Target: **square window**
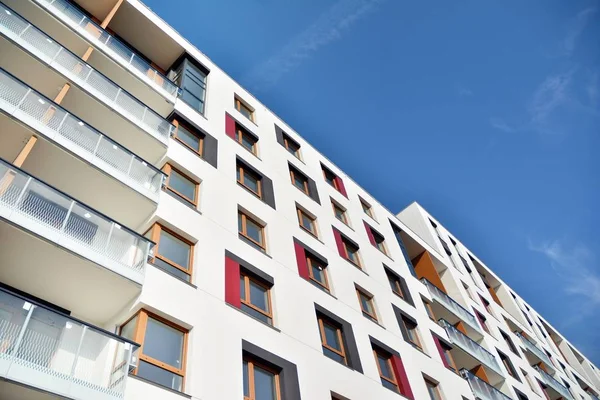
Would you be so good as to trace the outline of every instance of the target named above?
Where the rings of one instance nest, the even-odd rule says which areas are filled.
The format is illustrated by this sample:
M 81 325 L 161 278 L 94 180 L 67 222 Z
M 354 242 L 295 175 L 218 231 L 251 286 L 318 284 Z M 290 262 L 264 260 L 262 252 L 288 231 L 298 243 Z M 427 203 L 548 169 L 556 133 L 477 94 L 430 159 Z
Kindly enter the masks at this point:
M 352 263 L 357 267 L 362 269 L 359 253 L 359 248 L 348 240 L 346 238 L 342 237 L 343 248 L 346 259 Z
M 253 122 L 255 122 L 254 111 L 254 110 L 238 98 L 236 96 L 235 101 L 235 108 L 242 114 L 247 118 Z
M 284 133 L 283 136 L 283 144 L 287 151 L 289 152 L 297 158 L 300 159 L 300 145 L 289 137 L 289 136 Z
M 174 168 L 169 164 L 165 164 L 162 171 L 168 175 L 164 186 L 167 191 L 174 194 L 179 198 L 196 207 L 198 203 L 198 194 L 199 184 L 195 181 L 188 177 L 180 171 Z
M 323 351 L 324 355 L 342 364 L 347 365 L 346 353 L 342 329 L 337 323 L 323 316 L 318 315 L 318 321 Z
M 191 282 L 192 269 L 193 263 L 193 254 L 194 246 L 190 241 L 158 224 L 154 224 L 145 235 L 156 243 L 152 264 L 187 282 Z
M 259 279 L 244 271 L 240 271 L 240 288 L 241 310 L 254 317 L 272 326 L 273 318 L 271 299 L 271 289 L 268 284 L 264 283 Z
M 374 303 L 373 296 L 369 294 L 358 288 L 356 288 L 356 291 L 363 316 L 364 316 L 373 321 L 378 322 L 377 316 Z
M 416 323 L 402 315 L 402 323 L 404 327 L 404 331 L 406 334 L 405 340 L 413 345 L 421 350 L 422 348 L 420 337 L 418 331 L 418 327 Z
M 264 226 L 252 218 L 241 211 L 238 211 L 238 231 L 240 235 L 251 242 L 259 247 L 264 250 L 266 249 Z
M 337 176 L 330 170 L 322 165 L 322 170 L 324 177 L 325 181 L 331 186 L 334 188 L 339 191 L 339 189 L 337 181 Z
M 335 218 L 337 219 L 344 223 L 344 224 L 349 226 L 349 222 L 347 214 L 346 209 L 341 206 L 332 200 L 331 201 L 333 210 Z
M 374 242 L 375 247 L 380 251 L 385 254 L 387 255 L 387 249 L 385 243 L 385 238 L 380 234 L 373 229 L 371 227 L 371 232 Z
M 425 378 L 425 382 L 429 396 L 431 400 L 442 400 L 441 392 L 438 384 L 430 380 Z
M 280 386 L 281 388 L 279 372 L 267 366 L 258 363 L 252 358 L 244 356 L 243 361 L 243 390 L 244 400 L 281 400 Z
M 300 227 L 307 231 L 313 236 L 318 237 L 318 233 L 316 221 L 316 218 L 310 215 L 304 210 L 297 206 L 297 213 Z
M 250 191 L 258 197 L 262 199 L 262 184 L 261 177 L 244 165 L 238 161 L 237 166 L 237 182 L 242 186 Z
M 327 273 L 327 269 L 325 264 L 315 257 L 311 255 L 307 255 L 307 262 L 310 281 L 318 287 L 328 293 L 330 292 Z
M 176 127 L 175 132 L 174 130 L 173 138 L 202 157 L 203 155 L 203 149 L 204 139 L 205 135 L 201 133 L 196 129 L 186 122 L 179 118 L 174 117 L 170 120 Z
M 235 139 L 240 145 L 253 154 L 257 156 L 257 145 L 258 139 L 253 135 L 236 123 L 236 128 Z
M 366 201 L 359 197 L 360 202 L 364 213 L 373 219 L 375 219 L 374 216 L 373 209 L 372 211 L 372 206 L 366 202 Z
M 292 184 L 304 193 L 308 195 L 309 195 L 309 191 L 308 178 L 304 175 L 294 168 L 290 166 L 290 175 L 292 183 Z
M 394 293 L 400 297 L 404 299 L 406 297 L 405 296 L 400 278 L 386 269 L 386 273 L 388 280 L 388 281 L 393 292 Z
M 400 393 L 397 380 L 392 364 L 392 356 L 377 348 L 373 348 L 374 357 L 376 361 L 381 382 L 383 386 L 397 393 Z

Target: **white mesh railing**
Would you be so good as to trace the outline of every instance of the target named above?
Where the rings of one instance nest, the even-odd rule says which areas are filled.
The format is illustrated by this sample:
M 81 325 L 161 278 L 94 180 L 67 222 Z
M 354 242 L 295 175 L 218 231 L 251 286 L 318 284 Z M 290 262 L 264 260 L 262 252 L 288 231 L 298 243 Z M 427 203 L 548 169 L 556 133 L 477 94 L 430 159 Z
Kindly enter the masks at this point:
M 461 371 L 462 376 L 467 380 L 470 386 L 471 390 L 477 399 L 484 400 L 511 400 L 511 398 L 503 393 L 499 390 L 479 378 L 467 370 L 463 369 Z
M 175 127 L 169 122 L 99 72 L 94 69 L 68 50 L 57 43 L 50 37 L 8 8 L 0 2 L 0 31 L 4 36 L 52 67 L 64 76 L 110 107 L 157 139 L 167 145 L 169 138 Z
M 495 371 L 499 374 L 502 375 L 501 369 L 494 356 L 480 345 L 461 332 L 444 319 L 440 319 L 440 325 L 445 328 L 449 338 L 452 343 L 455 344 L 475 358 L 483 363 L 487 366 Z
M 157 201 L 163 180 L 165 175 L 159 170 L 77 118 L 0 68 L 0 108 L 6 113 L 25 123 L 32 128 L 65 146 L 86 160 L 98 165 L 116 177 Z
M 540 349 L 533 343 L 526 338 L 521 334 L 517 332 L 516 333 L 516 334 L 521 340 L 523 344 L 527 349 L 529 351 L 533 353 L 534 354 L 548 366 L 553 368 L 553 365 L 549 358 L 544 352 L 544 351 Z
M 34 304 L 0 288 L 0 374 L 2 378 L 14 380 L 51 393 L 78 400 L 95 399 L 120 399 L 124 397 L 127 374 L 130 365 L 137 355 L 138 345 L 112 334 L 39 305 Z
M 57 18 L 106 54 L 125 67 L 131 69 L 133 73 L 152 85 L 156 86 L 173 96 L 177 96 L 179 90 L 178 86 L 167 78 L 148 62 L 126 45 L 114 37 L 84 14 L 83 12 L 66 0 L 33 0 Z
M 478 325 L 474 316 L 462 306 L 426 279 L 422 278 L 421 280 L 427 287 L 433 299 L 444 306 L 447 309 L 455 315 L 462 320 L 466 322 L 473 328 L 478 331 L 480 330 Z
M 572 399 L 572 396 L 570 392 L 567 387 L 566 387 L 553 377 L 549 374 L 536 365 L 534 367 L 540 374 L 545 384 L 551 387 L 563 397 L 567 399 Z
M 121 226 L 112 220 L 78 202 L 59 191 L 37 180 L 21 170 L 0 159 L 0 217 L 39 235 L 118 273 L 137 282 L 143 282 L 145 266 L 152 243 L 141 235 Z

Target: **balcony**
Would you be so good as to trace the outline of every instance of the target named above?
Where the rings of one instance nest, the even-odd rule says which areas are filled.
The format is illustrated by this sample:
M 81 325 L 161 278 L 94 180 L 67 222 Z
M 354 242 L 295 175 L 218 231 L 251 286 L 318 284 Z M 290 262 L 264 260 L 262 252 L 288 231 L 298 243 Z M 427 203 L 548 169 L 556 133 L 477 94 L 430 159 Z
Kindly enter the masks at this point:
M 66 315 L 0 288 L 0 378 L 0 392 L 5 400 L 30 399 L 44 399 L 49 398 L 43 392 L 56 396 L 77 400 L 114 400 L 123 399 L 130 366 L 137 355 L 138 344 Z
M 129 148 L 139 148 L 143 151 L 149 152 L 145 147 L 152 147 L 153 152 L 151 156 L 143 156 L 152 161 L 159 159 L 164 153 L 174 126 L 154 111 L 105 76 L 10 9 L 0 3 L 0 32 L 2 36 L 0 51 L 3 55 L 1 67 L 46 95 L 43 88 L 53 93 L 67 81 L 78 88 L 81 92 L 70 90 L 62 105 L 70 111 L 105 132 L 113 132 L 120 137 L 112 137 Z M 147 135 L 133 134 L 137 130 Z M 115 118 L 111 114 L 117 115 L 121 118 Z M 98 102 L 104 107 L 97 107 Z M 31 57 L 38 61 L 32 61 Z
M 499 390 L 489 384 L 476 376 L 467 370 L 461 370 L 461 375 L 467 380 L 476 399 L 483 400 L 511 400 L 511 398 L 506 395 Z
M 443 318 L 453 323 L 455 323 L 450 319 L 459 320 L 465 322 L 475 335 L 481 336 L 481 332 L 478 324 L 473 314 L 472 314 L 462 306 L 426 279 L 422 277 L 421 281 L 428 289 L 431 296 L 434 301 L 443 306 L 444 309 L 450 312 L 452 316 L 447 315 L 447 313 L 441 313 Z M 437 317 L 439 317 L 438 313 L 434 310 Z
M 550 400 L 555 400 L 561 397 L 567 399 L 574 400 L 569 390 L 562 384 L 538 366 L 533 367 L 538 371 L 542 378 L 543 383 L 550 388 L 554 392 L 548 393 Z
M 33 160 L 26 159 L 25 165 L 38 170 L 32 172 L 44 180 L 60 182 L 64 190 L 77 195 L 78 198 L 84 198 L 86 194 L 92 199 L 97 198 L 102 205 L 110 204 L 109 199 L 105 199 L 104 193 L 108 193 L 133 207 L 126 212 L 130 215 L 122 215 L 129 225 L 137 226 L 147 219 L 155 208 L 158 201 L 164 174 L 159 170 L 99 132 L 0 68 L 0 110 L 12 119 L 0 118 L 0 141 L 4 144 L 0 149 L 0 158 L 11 159 L 22 145 L 30 136 L 32 130 L 48 143 L 37 143 L 31 156 L 43 160 L 36 169 Z M 64 170 L 75 170 L 79 171 L 77 180 L 68 185 L 64 176 Z M 59 165 L 57 173 L 50 170 Z M 115 207 L 115 215 L 120 207 Z M 104 211 L 109 213 L 114 210 Z
M 131 302 L 139 293 L 144 280 L 147 257 L 153 245 L 149 240 L 126 228 L 98 212 L 0 159 L 0 220 L 0 245 L 1 263 L 0 270 L 0 281 L 72 311 L 77 315 L 98 323 L 104 323 Z
M 482 363 L 495 373 L 496 380 L 504 379 L 502 371 L 494 356 L 480 345 L 458 330 L 448 322 L 440 318 L 439 323 L 446 331 L 450 342 L 462 350 L 467 356 L 463 354 L 454 357 L 455 361 L 459 367 L 463 367 L 469 370 Z
M 541 361 L 548 367 L 554 370 L 554 367 L 549 357 L 545 353 L 544 351 L 540 349 L 533 343 L 520 333 L 516 332 L 515 334 L 520 338 L 524 346 L 530 354 L 526 354 L 527 358 L 533 366 Z

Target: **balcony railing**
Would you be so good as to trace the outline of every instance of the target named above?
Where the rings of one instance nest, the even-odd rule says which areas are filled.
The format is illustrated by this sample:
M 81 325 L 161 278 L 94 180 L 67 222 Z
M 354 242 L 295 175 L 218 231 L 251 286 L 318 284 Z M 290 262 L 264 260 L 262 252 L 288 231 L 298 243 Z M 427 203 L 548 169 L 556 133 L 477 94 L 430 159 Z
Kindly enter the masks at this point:
M 0 68 L 0 109 L 10 115 L 76 154 L 83 159 L 99 167 L 153 200 L 157 203 L 164 176 L 162 172 L 77 118 Z
M 99 400 L 123 399 L 130 365 L 135 361 L 139 345 L 125 339 L 26 299 L 0 288 L 0 377 L 66 398 L 80 400 L 94 399 Z
M 461 372 L 462 376 L 467 380 L 471 388 L 471 390 L 477 399 L 484 400 L 510 400 L 512 399 L 497 389 L 465 369 L 462 369 Z
M 169 138 L 175 127 L 170 123 L 148 107 L 76 56 L 26 20 L 0 2 L 0 32 L 7 38 L 20 46 L 70 80 L 138 126 L 164 144 L 168 144 Z
M 551 387 L 563 397 L 567 399 L 571 399 L 572 400 L 572 396 L 570 392 L 566 387 L 553 377 L 538 366 L 533 367 L 539 372 L 545 384 Z
M 490 368 L 497 372 L 498 374 L 503 375 L 499 365 L 493 355 L 476 342 L 465 335 L 449 323 L 443 319 L 440 319 L 439 323 L 446 331 L 451 342 L 455 344 L 475 358 L 483 363 Z
M 553 365 L 549 357 L 546 355 L 544 351 L 540 349 L 533 343 L 526 338 L 521 334 L 517 332 L 516 333 L 516 334 L 521 340 L 524 345 L 527 349 L 529 351 L 533 353 L 548 366 L 552 368 L 553 368 Z
M 122 226 L 100 213 L 80 203 L 58 190 L 34 178 L 23 171 L 0 159 L 0 217 L 10 222 L 61 246 L 135 282 L 143 284 L 146 262 L 153 243 L 142 236 Z
M 479 327 L 474 316 L 462 306 L 426 279 L 422 278 L 421 280 L 427 287 L 433 299 L 441 304 L 451 312 L 461 319 L 469 324 L 474 330 L 480 331 Z
M 66 0 L 33 0 L 55 17 L 61 21 L 102 51 L 141 79 L 172 96 L 177 96 L 179 90 L 178 86 L 163 75 L 148 62 L 126 45 L 117 39 L 89 18 L 79 9 Z

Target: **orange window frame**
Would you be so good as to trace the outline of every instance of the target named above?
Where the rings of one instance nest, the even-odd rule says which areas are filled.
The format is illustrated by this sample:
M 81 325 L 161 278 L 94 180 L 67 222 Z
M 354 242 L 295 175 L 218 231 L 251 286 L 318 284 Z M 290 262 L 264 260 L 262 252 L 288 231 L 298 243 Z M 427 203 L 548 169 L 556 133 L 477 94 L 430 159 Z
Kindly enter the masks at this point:
M 316 237 L 318 237 L 318 232 L 316 218 L 314 218 L 306 212 L 299 207 L 297 207 L 297 213 L 299 225 L 302 229 L 306 231 L 312 235 Z M 302 217 L 305 216 L 311 223 L 311 229 L 306 228 L 302 223 Z
M 388 280 L 391 280 L 393 284 L 392 292 L 400 297 L 404 299 L 405 297 L 402 288 L 400 280 L 394 275 L 389 272 L 386 272 L 388 277 Z
M 198 182 L 190 178 L 185 174 L 170 164 L 166 163 L 162 169 L 167 176 L 165 183 L 165 188 L 179 197 L 193 205 L 196 206 L 198 205 L 199 197 L 199 186 L 200 186 Z M 171 174 L 174 171 L 181 176 L 190 182 L 194 184 L 195 188 L 194 193 L 194 199 L 191 199 L 169 186 Z
M 309 195 L 308 179 L 303 175 L 300 173 L 295 172 L 295 170 L 290 168 L 290 175 L 292 184 L 297 188 L 307 195 Z M 298 187 L 296 184 L 296 175 L 298 175 L 298 177 L 302 178 L 303 184 L 303 189 Z
M 414 324 L 410 321 L 405 320 L 405 318 L 402 318 L 402 322 L 409 336 L 409 342 L 420 349 L 422 349 L 422 346 L 420 336 L 418 330 L 418 326 Z
M 307 262 L 309 274 L 309 278 L 318 285 L 322 287 L 328 292 L 330 292 L 328 276 L 327 271 L 327 267 L 322 267 L 323 275 L 324 275 L 325 283 L 321 282 L 314 277 L 313 268 L 313 257 L 309 256 L 307 256 Z
M 368 294 L 360 289 L 356 288 L 356 292 L 358 297 L 360 307 L 363 314 L 365 314 L 376 322 L 378 322 L 378 319 L 377 314 L 375 308 L 374 300 L 374 296 L 372 296 Z M 366 299 L 368 304 L 369 304 L 373 311 L 372 312 L 363 308 L 362 297 Z
M 178 234 L 158 223 L 156 223 L 145 233 L 151 232 L 150 239 L 156 243 L 154 254 L 153 258 L 157 258 L 168 264 L 173 267 L 180 270 L 190 276 L 190 282 L 193 275 L 194 247 L 195 245 L 190 241 Z M 186 244 L 190 246 L 190 253 L 188 263 L 189 264 L 188 268 L 178 264 L 164 256 L 159 253 L 160 241 L 160 237 L 161 231 L 164 231 L 178 239 Z
M 333 211 L 335 217 L 346 225 L 349 225 L 349 223 L 346 210 L 342 207 L 337 204 L 332 200 L 331 202 Z M 336 210 L 337 210 L 341 211 L 341 215 L 342 219 L 338 218 Z
M 238 183 L 245 188 L 256 195 L 258 197 L 262 199 L 262 179 L 256 174 L 251 171 L 247 171 L 242 164 L 238 164 L 237 168 L 238 168 L 239 177 L 237 180 Z M 244 178 L 246 174 L 256 178 L 258 191 L 255 191 L 244 183 Z
M 361 198 L 360 200 L 362 209 L 365 214 L 374 219 L 373 211 L 372 210 L 372 206 L 368 204 Z
M 284 133 L 283 138 L 284 146 L 288 152 L 292 153 L 296 158 L 300 159 L 300 145 L 291 139 L 286 135 Z M 289 144 L 293 144 L 296 148 L 296 149 L 292 148 Z
M 335 178 L 337 177 L 334 173 L 327 169 L 326 167 L 322 166 L 323 178 L 324 176 L 325 181 L 329 184 L 334 188 L 339 191 L 339 189 L 338 184 Z M 328 176 L 332 178 L 328 180 Z
M 252 154 L 257 155 L 257 147 L 258 139 L 241 128 L 240 127 L 236 127 L 236 138 L 235 140 L 245 149 L 251 152 Z M 244 137 L 252 139 L 250 141 L 252 142 L 252 146 L 251 150 L 249 150 L 245 147 L 243 143 L 243 139 Z
M 201 157 L 203 157 L 204 145 L 204 137 L 196 133 L 193 129 L 189 128 L 187 124 L 183 122 L 180 122 L 177 118 L 173 118 L 171 122 L 176 128 L 174 132 L 173 138 L 183 145 L 197 154 Z M 187 143 L 182 140 L 178 135 L 179 130 L 180 126 L 184 127 L 185 129 L 193 135 L 198 137 L 199 141 L 199 149 L 194 148 Z
M 255 244 L 264 250 L 266 249 L 265 227 L 254 219 L 250 217 L 243 212 L 238 210 L 238 218 L 242 218 L 242 231 L 238 233 L 248 240 Z M 261 236 L 261 244 L 252 238 L 247 234 L 247 221 L 250 220 L 254 224 L 260 228 Z
M 177 375 L 182 378 L 182 392 L 184 391 L 186 382 L 186 368 L 187 360 L 188 338 L 189 331 L 168 320 L 161 317 L 144 309 L 140 309 L 137 313 L 132 316 L 120 326 L 119 332 L 121 333 L 123 327 L 138 316 L 134 329 L 132 340 L 141 345 L 138 352 L 138 359 L 133 374 L 137 376 L 139 361 L 141 360 Z M 144 354 L 144 342 L 147 324 L 149 318 L 164 324 L 182 333 L 183 334 L 182 359 L 181 368 L 177 368 L 162 362 Z
M 356 266 L 360 269 L 362 269 L 361 258 L 360 260 L 359 250 L 361 249 L 357 248 L 356 250 L 357 251 L 353 253 L 356 255 L 356 261 L 352 260 L 349 255 L 350 253 L 348 249 L 348 246 L 354 246 L 347 241 L 346 239 L 342 238 L 344 253 L 346 260 L 350 262 Z
M 263 364 L 258 363 L 253 360 L 253 358 L 245 356 L 242 360 L 248 364 L 248 382 L 249 396 L 243 396 L 244 400 L 254 400 L 256 399 L 254 375 L 254 366 L 258 367 L 273 374 L 274 375 L 276 400 L 281 400 L 281 394 L 280 373 L 272 368 L 268 367 Z
M 396 375 L 391 362 L 391 357 L 384 354 L 376 349 L 373 349 L 373 353 L 376 361 L 378 371 L 380 378 L 390 383 L 396 387 L 398 393 L 400 393 L 399 386 Z M 379 362 L 379 357 L 386 359 L 386 364 L 388 365 L 388 369 L 393 377 L 393 380 L 383 375 Z
M 271 294 L 271 287 L 250 276 L 250 275 L 244 272 L 240 272 L 240 277 L 244 278 L 244 282 L 246 298 L 240 297 L 241 303 L 264 315 L 270 319 L 270 325 L 273 321 L 273 312 Z M 253 304 L 252 304 L 250 296 L 250 282 L 251 282 L 265 289 L 267 296 L 268 312 L 266 312 Z
M 345 365 L 349 365 L 345 351 L 345 345 L 341 328 L 331 323 L 320 316 L 318 316 L 318 323 L 322 346 L 332 352 L 341 356 Z M 325 331 L 324 326 L 325 324 L 335 329 L 341 349 L 341 351 L 336 349 L 331 346 L 327 344 Z
M 236 110 L 245 115 L 242 111 L 242 108 L 246 110 L 249 116 L 248 119 L 253 122 L 255 122 L 255 110 L 248 106 L 242 101 L 239 98 L 235 97 L 235 106 Z

